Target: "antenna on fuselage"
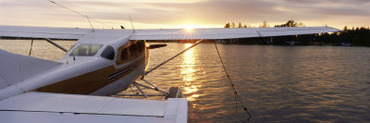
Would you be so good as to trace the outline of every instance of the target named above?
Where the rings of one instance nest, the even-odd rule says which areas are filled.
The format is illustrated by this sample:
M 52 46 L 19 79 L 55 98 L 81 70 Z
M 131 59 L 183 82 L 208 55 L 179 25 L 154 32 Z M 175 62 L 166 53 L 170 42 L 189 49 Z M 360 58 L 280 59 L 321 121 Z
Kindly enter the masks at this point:
M 47 0 L 50 2 L 63 8 L 71 11 L 84 17 L 87 19 L 93 31 L 94 33 L 95 31 L 95 30 L 91 22 L 89 17 L 88 16 L 78 12 L 69 8 L 55 2 L 50 0 Z
M 131 17 L 130 15 L 129 17 L 133 31 L 134 34 L 135 32 L 135 31 Z

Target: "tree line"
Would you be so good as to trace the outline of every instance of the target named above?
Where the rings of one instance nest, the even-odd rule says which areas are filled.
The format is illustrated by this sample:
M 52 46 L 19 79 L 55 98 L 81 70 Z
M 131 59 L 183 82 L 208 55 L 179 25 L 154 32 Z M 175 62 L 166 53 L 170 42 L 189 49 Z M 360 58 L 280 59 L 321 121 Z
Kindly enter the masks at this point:
M 316 36 L 318 42 L 322 42 L 328 44 L 340 45 L 343 43 L 349 43 L 350 45 L 357 46 L 370 46 L 370 28 L 368 27 L 352 27 L 350 30 L 346 25 L 343 30 L 343 31 L 330 34 L 326 33 L 318 36 Z
M 291 41 L 293 41 L 297 44 L 294 45 L 341 45 L 364 46 L 370 46 L 370 28 L 368 27 L 355 27 L 349 28 L 345 26 L 342 31 L 333 33 L 316 34 L 308 35 L 288 36 L 270 37 L 260 38 L 244 39 L 240 39 L 242 40 L 238 43 L 257 44 L 262 44 L 283 45 L 287 45 L 291 43 Z M 273 27 L 305 27 L 304 23 L 296 22 L 293 20 L 288 20 L 287 22 L 282 24 L 276 25 Z M 224 28 L 254 28 L 248 24 L 244 24 L 239 22 L 237 25 L 233 22 L 225 24 Z M 260 25 L 258 27 L 262 28 L 266 28 L 271 26 L 265 21 Z
M 295 22 L 294 20 L 289 20 L 285 23 L 280 25 L 276 25 L 273 27 L 303 27 L 306 26 L 302 23 Z M 230 23 L 230 22 L 226 24 L 225 24 L 224 28 L 252 28 L 254 27 L 248 24 L 244 24 L 240 22 L 236 25 L 236 23 L 234 22 Z M 266 22 L 268 21 L 262 21 L 264 22 L 257 27 L 264 28 L 270 27 L 270 25 Z

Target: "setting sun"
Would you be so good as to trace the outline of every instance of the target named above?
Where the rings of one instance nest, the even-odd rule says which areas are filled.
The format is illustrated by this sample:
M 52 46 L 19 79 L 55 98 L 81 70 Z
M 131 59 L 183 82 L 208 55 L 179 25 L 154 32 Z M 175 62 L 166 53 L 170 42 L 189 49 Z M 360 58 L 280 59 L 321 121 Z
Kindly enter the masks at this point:
M 192 32 L 194 29 L 194 25 L 190 24 L 186 24 L 188 25 L 184 25 L 184 30 L 185 28 L 186 32 Z

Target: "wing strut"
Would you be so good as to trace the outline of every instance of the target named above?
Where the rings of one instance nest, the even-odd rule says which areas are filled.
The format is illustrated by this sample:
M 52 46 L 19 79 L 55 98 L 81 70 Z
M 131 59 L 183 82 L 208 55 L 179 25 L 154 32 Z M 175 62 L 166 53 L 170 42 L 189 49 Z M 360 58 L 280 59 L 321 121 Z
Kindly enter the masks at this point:
M 57 47 L 65 52 L 69 51 L 68 50 L 61 46 L 52 41 L 51 39 L 45 38 L 46 41 Z
M 31 56 L 33 44 L 33 40 L 32 38 L 31 43 L 29 53 L 28 57 L 29 56 Z

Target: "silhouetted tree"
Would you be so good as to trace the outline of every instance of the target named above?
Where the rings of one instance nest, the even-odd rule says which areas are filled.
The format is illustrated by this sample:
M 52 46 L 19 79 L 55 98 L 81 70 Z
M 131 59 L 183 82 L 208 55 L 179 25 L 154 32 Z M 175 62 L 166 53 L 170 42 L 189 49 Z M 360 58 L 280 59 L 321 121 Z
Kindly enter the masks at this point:
M 269 27 L 269 24 L 265 21 L 264 20 L 261 26 L 260 24 L 260 27 L 265 28 Z
M 252 28 L 252 26 L 247 24 L 242 24 L 244 23 L 239 22 L 237 26 L 235 23 L 236 22 L 230 22 L 232 23 L 228 22 L 230 23 L 225 24 L 224 28 Z M 264 22 L 264 23 L 266 26 L 264 27 L 268 27 L 270 26 L 266 23 L 268 22 Z
M 298 23 L 293 20 L 288 20 L 285 24 L 277 25 L 274 26 L 277 27 L 304 27 L 304 24 L 302 23 Z
M 230 23 L 228 23 L 223 27 L 226 28 L 230 28 Z
M 243 28 L 242 23 L 240 21 L 238 24 L 238 28 Z
M 232 22 L 231 27 L 231 28 L 235 28 L 236 26 L 234 22 Z
M 348 27 L 346 25 L 343 30 L 344 31 L 348 31 Z

